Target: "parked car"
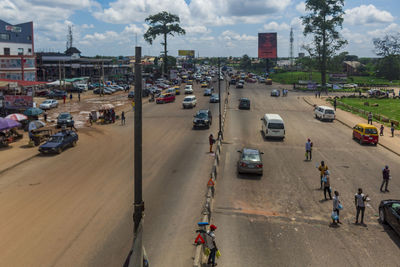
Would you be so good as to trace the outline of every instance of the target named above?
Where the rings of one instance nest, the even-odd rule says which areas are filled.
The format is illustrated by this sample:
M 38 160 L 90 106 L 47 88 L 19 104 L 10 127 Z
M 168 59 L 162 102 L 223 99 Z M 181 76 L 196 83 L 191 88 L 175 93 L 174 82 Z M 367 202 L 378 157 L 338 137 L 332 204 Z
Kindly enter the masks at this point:
M 280 96 L 280 90 L 275 89 L 271 91 L 271 96 L 278 97 Z
M 315 117 L 316 118 L 322 121 L 325 120 L 330 121 L 332 122 L 335 118 L 335 112 L 333 108 L 325 106 L 317 106 L 314 111 Z
M 48 141 L 39 147 L 39 151 L 42 153 L 55 153 L 59 154 L 66 148 L 72 146 L 70 147 L 76 146 L 78 139 L 78 135 L 75 131 L 66 130 L 57 133 L 51 136 Z
M 172 102 L 176 101 L 175 100 L 175 95 L 174 95 L 167 93 L 163 93 L 165 94 L 161 94 L 156 100 L 156 103 L 159 104 L 167 103 Z
M 212 123 L 212 115 L 210 110 L 209 109 L 205 109 L 203 110 L 199 110 L 194 116 L 193 124 L 193 128 L 205 127 L 208 129 Z
M 98 88 L 94 90 L 93 91 L 94 94 L 100 94 L 101 90 L 103 90 L 103 94 L 110 95 L 114 92 L 112 91 L 105 87 L 106 88 Z
M 360 123 L 353 127 L 353 139 L 358 140 L 360 144 L 372 144 L 376 146 L 379 141 L 378 130 L 375 126 L 363 123 Z
M 68 127 L 73 127 L 74 125 L 74 121 L 72 115 L 68 112 L 63 112 L 62 114 L 61 112 L 57 118 L 57 128 L 62 127 L 64 125 Z
M 50 92 L 47 96 L 48 98 L 53 99 L 62 99 L 64 96 L 67 97 L 67 93 L 64 91 L 54 90 Z
M 265 83 L 265 78 L 261 77 L 259 77 L 259 83 Z
M 165 90 L 165 93 L 168 93 L 174 95 L 176 94 L 176 92 L 175 88 L 167 88 L 169 89 Z
M 212 90 L 209 88 L 208 88 L 204 90 L 204 96 L 211 96 L 212 94 Z
M 386 223 L 390 225 L 397 234 L 400 235 L 400 200 L 396 200 L 391 199 L 387 200 L 382 200 L 379 206 L 379 218 L 381 223 L 386 224 Z
M 192 85 L 186 85 L 184 91 L 185 94 L 193 94 L 193 90 Z
M 192 95 L 188 96 L 185 96 L 182 102 L 183 107 L 184 109 L 187 108 L 192 108 L 196 106 L 197 102 L 196 96 Z
M 239 109 L 250 109 L 250 100 L 247 98 L 240 98 L 239 101 Z
M 201 88 L 207 88 L 208 87 L 208 83 L 205 81 L 201 83 Z
M 47 110 L 53 108 L 57 108 L 58 106 L 58 101 L 54 99 L 48 99 L 44 101 L 38 106 L 42 109 L 45 110 Z
M 134 91 L 129 91 L 128 96 L 129 99 L 133 99 L 135 95 Z
M 244 148 L 243 149 L 238 151 L 240 155 L 237 165 L 237 170 L 239 174 L 246 173 L 256 174 L 261 175 L 263 174 L 263 164 L 261 154 L 263 154 L 264 153 L 256 149 Z
M 236 85 L 236 81 L 237 83 L 236 79 L 231 79 L 229 82 L 229 84 L 234 85 Z
M 49 93 L 49 91 L 47 90 L 43 90 L 39 91 L 35 91 L 35 96 L 40 97 L 47 97 Z
M 210 100 L 209 102 L 212 103 L 219 103 L 220 99 L 219 100 L 219 95 L 215 93 L 211 95 Z

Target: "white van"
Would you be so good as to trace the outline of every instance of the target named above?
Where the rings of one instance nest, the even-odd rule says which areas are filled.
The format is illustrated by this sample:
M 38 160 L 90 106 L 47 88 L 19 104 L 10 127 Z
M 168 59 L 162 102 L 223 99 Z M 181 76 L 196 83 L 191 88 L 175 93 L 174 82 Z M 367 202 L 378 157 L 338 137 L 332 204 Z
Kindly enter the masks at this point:
M 261 118 L 262 124 L 262 130 L 266 138 L 279 138 L 284 139 L 285 137 L 285 128 L 283 119 L 277 114 L 265 114 L 263 118 Z
M 196 96 L 192 95 L 188 96 L 185 96 L 182 103 L 184 109 L 187 108 L 192 108 L 196 106 L 197 102 Z
M 88 89 L 88 88 L 87 84 L 78 84 L 74 85 L 77 86 L 75 87 L 83 91 L 87 91 Z
M 326 106 L 317 106 L 314 111 L 315 117 L 316 118 L 322 120 L 333 121 L 335 118 L 335 112 L 333 108 Z

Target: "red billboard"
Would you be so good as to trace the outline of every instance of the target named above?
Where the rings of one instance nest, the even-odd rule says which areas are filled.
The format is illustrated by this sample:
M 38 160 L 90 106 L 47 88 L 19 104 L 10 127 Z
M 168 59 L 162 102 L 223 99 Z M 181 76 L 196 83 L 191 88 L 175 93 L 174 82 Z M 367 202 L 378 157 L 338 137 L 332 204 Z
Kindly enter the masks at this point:
M 258 36 L 258 58 L 274 59 L 277 58 L 277 33 L 259 33 Z
M 32 96 L 18 95 L 6 95 L 4 96 L 5 104 L 5 108 L 8 109 L 25 109 L 29 108 L 33 106 L 33 98 Z

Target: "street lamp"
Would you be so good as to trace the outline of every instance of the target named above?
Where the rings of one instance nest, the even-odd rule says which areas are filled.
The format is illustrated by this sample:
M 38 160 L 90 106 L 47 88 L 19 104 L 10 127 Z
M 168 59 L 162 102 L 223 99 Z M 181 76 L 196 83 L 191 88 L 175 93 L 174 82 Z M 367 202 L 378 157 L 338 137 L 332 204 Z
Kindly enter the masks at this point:
M 218 85 L 219 103 L 219 126 L 218 139 L 219 137 L 221 141 L 223 139 L 222 130 L 222 123 L 221 106 L 221 73 L 220 62 L 220 58 L 218 58 Z

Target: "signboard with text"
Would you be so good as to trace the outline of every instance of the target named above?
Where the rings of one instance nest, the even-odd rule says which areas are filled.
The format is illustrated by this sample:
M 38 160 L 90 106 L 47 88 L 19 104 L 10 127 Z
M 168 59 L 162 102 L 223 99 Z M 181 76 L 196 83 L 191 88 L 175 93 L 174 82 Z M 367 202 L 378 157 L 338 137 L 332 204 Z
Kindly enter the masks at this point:
M 194 57 L 195 55 L 195 51 L 193 50 L 178 50 L 178 54 L 179 56 L 183 56 Z
M 29 108 L 33 106 L 33 98 L 32 96 L 18 95 L 6 95 L 4 96 L 5 108 L 8 109 L 25 109 Z
M 18 33 L 22 32 L 22 28 L 17 26 L 6 25 L 5 28 L 6 31 L 16 32 Z
M 277 57 L 277 33 L 258 33 L 258 58 L 272 59 L 276 59 Z

